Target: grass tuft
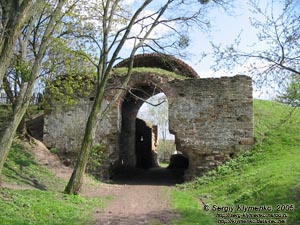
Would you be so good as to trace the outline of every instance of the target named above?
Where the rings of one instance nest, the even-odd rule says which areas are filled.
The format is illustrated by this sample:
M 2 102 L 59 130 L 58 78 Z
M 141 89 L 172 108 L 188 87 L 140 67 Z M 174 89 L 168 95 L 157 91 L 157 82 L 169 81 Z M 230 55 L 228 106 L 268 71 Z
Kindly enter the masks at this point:
M 21 185 L 30 188 L 36 188 L 42 190 L 49 190 L 53 191 L 62 190 L 65 184 L 65 181 L 57 177 L 46 169 L 40 166 L 35 162 L 33 157 L 30 152 L 31 146 L 27 143 L 23 142 L 16 138 L 11 148 L 7 159 L 4 165 L 2 179 L 5 182 L 11 183 L 17 185 Z

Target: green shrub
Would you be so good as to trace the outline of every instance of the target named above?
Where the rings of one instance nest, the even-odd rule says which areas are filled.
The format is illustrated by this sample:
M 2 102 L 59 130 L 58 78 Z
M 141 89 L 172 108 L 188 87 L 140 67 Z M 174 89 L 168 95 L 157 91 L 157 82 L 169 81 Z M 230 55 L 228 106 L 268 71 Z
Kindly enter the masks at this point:
M 105 159 L 104 153 L 105 147 L 105 146 L 101 144 L 97 144 L 93 146 L 92 147 L 90 153 L 88 162 L 87 167 L 87 172 L 93 175 L 97 172 L 97 170 L 101 165 L 101 164 Z
M 169 163 L 171 155 L 176 151 L 176 147 L 174 141 L 170 140 L 159 140 L 156 151 L 157 151 L 158 157 L 159 162 L 165 163 Z

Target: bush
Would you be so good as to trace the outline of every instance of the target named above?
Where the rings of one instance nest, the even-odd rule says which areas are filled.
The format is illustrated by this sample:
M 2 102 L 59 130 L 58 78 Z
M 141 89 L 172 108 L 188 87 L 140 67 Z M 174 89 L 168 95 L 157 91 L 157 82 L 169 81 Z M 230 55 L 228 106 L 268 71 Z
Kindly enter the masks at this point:
M 159 162 L 165 163 L 169 163 L 171 155 L 176 151 L 176 147 L 174 141 L 172 140 L 160 140 L 158 143 L 157 148 L 158 158 Z
M 87 172 L 93 175 L 97 170 L 100 166 L 104 159 L 104 145 L 100 144 L 95 144 L 97 145 L 92 146 L 89 157 L 89 160 L 87 166 Z

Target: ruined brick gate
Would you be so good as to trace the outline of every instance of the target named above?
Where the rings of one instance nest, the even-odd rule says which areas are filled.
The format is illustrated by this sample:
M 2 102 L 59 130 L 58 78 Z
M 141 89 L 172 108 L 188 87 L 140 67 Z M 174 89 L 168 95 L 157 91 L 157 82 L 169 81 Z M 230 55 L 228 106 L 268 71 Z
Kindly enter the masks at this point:
M 182 61 L 170 56 L 155 54 L 136 55 L 133 67 L 144 67 L 139 70 L 134 70 L 127 91 L 123 90 L 120 98 L 116 102 L 114 96 L 120 92 L 119 86 L 124 78 L 120 75 L 114 75 L 110 81 L 101 110 L 106 110 L 104 117 L 98 119 L 97 130 L 93 139 L 95 144 L 101 143 L 104 150 L 104 159 L 97 171 L 97 176 L 102 179 L 109 179 L 117 168 L 124 167 L 134 167 L 142 163 L 138 159 L 136 151 L 136 117 L 139 109 L 144 102 L 142 99 L 146 99 L 150 96 L 163 92 L 167 97 L 169 105 L 169 130 L 175 137 L 176 149 L 189 159 L 189 165 L 185 172 L 185 179 L 190 179 L 200 175 L 232 158 L 237 154 L 252 147 L 253 143 L 253 117 L 252 94 L 252 82 L 250 77 L 242 76 L 200 79 L 194 70 Z M 43 142 L 50 148 L 55 147 L 68 158 L 73 161 L 78 151 L 82 139 L 86 121 L 92 104 L 93 97 L 82 98 L 76 105 L 66 107 L 57 105 L 45 113 Z M 124 67 L 128 66 L 128 60 L 124 60 L 115 67 Z M 176 74 L 164 73 L 170 71 Z M 153 70 L 154 67 L 161 70 Z

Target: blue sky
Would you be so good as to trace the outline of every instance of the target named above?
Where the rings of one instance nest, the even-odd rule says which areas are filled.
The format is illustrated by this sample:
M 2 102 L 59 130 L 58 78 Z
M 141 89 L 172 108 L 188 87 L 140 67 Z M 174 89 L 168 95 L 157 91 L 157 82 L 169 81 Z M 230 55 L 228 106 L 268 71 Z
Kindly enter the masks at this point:
M 208 33 L 203 33 L 195 27 L 194 28 L 191 33 L 191 44 L 187 50 L 191 53 L 189 58 L 183 60 L 193 67 L 202 78 L 209 77 L 232 76 L 238 74 L 246 74 L 245 69 L 248 65 L 237 67 L 231 70 L 221 69 L 215 72 L 210 68 L 214 63 L 212 57 L 207 57 L 204 61 L 199 62 L 201 52 L 210 53 L 212 52 L 210 41 L 225 46 L 234 43 L 235 38 L 240 34 L 241 45 L 238 48 L 249 53 L 255 49 L 266 49 L 269 47 L 264 43 L 257 40 L 257 30 L 251 25 L 249 17 L 255 17 L 260 19 L 257 14 L 252 13 L 248 1 L 233 1 L 234 8 L 230 9 L 230 15 L 220 8 L 211 10 L 208 16 L 210 18 L 211 28 Z M 272 100 L 276 97 L 279 89 L 275 83 L 269 85 L 273 88 L 265 87 L 262 89 L 256 89 L 254 86 L 254 97 L 259 98 Z M 270 10 L 273 1 L 273 12 L 276 17 L 282 10 L 284 0 L 263 0 L 257 1 L 263 11 L 268 5 L 268 10 Z M 294 1 L 294 10 L 296 11 L 300 10 L 299 1 Z M 263 62 L 256 62 L 259 63 L 263 66 Z
M 193 56 L 188 60 L 193 68 L 201 75 L 204 73 L 210 73 L 211 71 L 210 66 L 212 66 L 213 62 L 212 60 L 208 59 L 200 63 L 196 55 L 202 52 L 210 53 L 212 51 L 210 41 L 224 45 L 227 45 L 233 43 L 235 38 L 242 32 L 242 36 L 243 40 L 247 38 L 246 42 L 244 40 L 244 47 L 246 48 L 248 43 L 255 41 L 256 36 L 256 32 L 250 24 L 249 19 L 251 15 L 249 11 L 247 1 L 241 1 L 233 5 L 236 7 L 230 9 L 230 15 L 226 12 L 220 8 L 216 8 L 211 11 L 208 16 L 211 24 L 210 32 L 204 33 L 195 27 L 194 28 L 191 33 L 191 45 L 187 50 L 192 53 Z

